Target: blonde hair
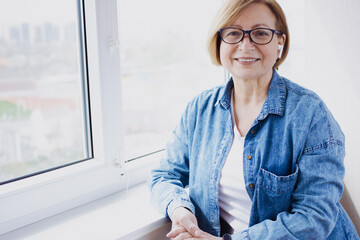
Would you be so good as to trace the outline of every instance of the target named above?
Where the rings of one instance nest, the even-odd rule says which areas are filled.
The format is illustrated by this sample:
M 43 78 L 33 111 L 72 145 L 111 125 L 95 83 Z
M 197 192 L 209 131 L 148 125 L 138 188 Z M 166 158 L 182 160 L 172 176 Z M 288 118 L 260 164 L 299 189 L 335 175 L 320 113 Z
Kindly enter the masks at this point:
M 253 3 L 262 3 L 269 7 L 272 12 L 276 18 L 276 29 L 286 35 L 286 38 L 281 57 L 278 59 L 274 65 L 274 67 L 276 70 L 285 59 L 288 53 L 290 40 L 289 36 L 289 32 L 285 15 L 282 9 L 278 3 L 274 0 L 225 0 L 224 4 L 223 4 L 215 18 L 209 33 L 208 42 L 208 49 L 210 56 L 211 61 L 216 65 L 222 65 L 220 58 L 220 47 L 221 39 L 218 33 L 218 30 L 228 26 L 235 22 L 243 10 L 248 6 Z

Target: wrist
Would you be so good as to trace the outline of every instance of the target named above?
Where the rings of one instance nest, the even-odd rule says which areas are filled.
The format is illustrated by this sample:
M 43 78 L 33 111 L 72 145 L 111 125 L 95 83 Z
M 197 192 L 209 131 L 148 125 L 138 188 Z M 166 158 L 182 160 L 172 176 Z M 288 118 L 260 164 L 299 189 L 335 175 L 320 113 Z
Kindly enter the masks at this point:
M 173 211 L 170 216 L 170 219 L 173 219 L 173 216 L 180 213 L 181 215 L 185 213 L 190 213 L 194 215 L 190 209 L 186 207 L 180 206 L 178 207 L 176 207 Z

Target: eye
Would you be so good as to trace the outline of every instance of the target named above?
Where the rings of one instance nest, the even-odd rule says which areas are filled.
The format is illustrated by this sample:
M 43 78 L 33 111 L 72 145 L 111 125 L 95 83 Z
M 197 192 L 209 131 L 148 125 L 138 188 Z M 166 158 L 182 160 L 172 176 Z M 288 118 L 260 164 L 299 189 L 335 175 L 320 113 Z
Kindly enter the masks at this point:
M 226 37 L 232 37 L 232 38 L 241 36 L 242 35 L 240 31 L 238 30 L 230 30 L 226 33 Z
M 252 31 L 251 35 L 254 37 L 259 38 L 266 38 L 270 37 L 272 32 L 270 30 L 264 29 L 257 29 L 253 31 Z

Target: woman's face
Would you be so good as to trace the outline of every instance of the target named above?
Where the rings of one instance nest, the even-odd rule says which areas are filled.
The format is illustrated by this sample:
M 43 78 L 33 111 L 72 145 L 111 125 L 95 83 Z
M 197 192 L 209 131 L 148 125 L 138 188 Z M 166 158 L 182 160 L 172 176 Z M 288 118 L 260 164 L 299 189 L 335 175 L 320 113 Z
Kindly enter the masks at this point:
M 220 59 L 222 64 L 233 76 L 234 80 L 241 79 L 245 80 L 256 79 L 270 80 L 272 74 L 272 69 L 279 55 L 278 44 L 284 45 L 285 39 L 285 35 L 281 36 L 275 34 L 271 42 L 266 45 L 257 45 L 251 41 L 248 34 L 246 34 L 241 42 L 237 44 L 228 44 L 222 41 L 220 45 Z M 266 28 L 275 29 L 276 18 L 269 8 L 263 4 L 255 3 L 248 6 L 231 26 L 246 30 L 250 30 L 256 28 Z

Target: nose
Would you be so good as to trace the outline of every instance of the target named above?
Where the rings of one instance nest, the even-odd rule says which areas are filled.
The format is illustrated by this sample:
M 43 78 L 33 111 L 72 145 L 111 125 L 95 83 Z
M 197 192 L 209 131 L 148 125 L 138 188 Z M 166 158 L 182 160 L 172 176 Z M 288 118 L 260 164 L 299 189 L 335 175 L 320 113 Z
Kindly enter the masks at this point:
M 243 38 L 238 44 L 238 48 L 244 51 L 250 51 L 254 49 L 254 45 L 255 45 L 251 40 L 249 34 L 246 33 Z

